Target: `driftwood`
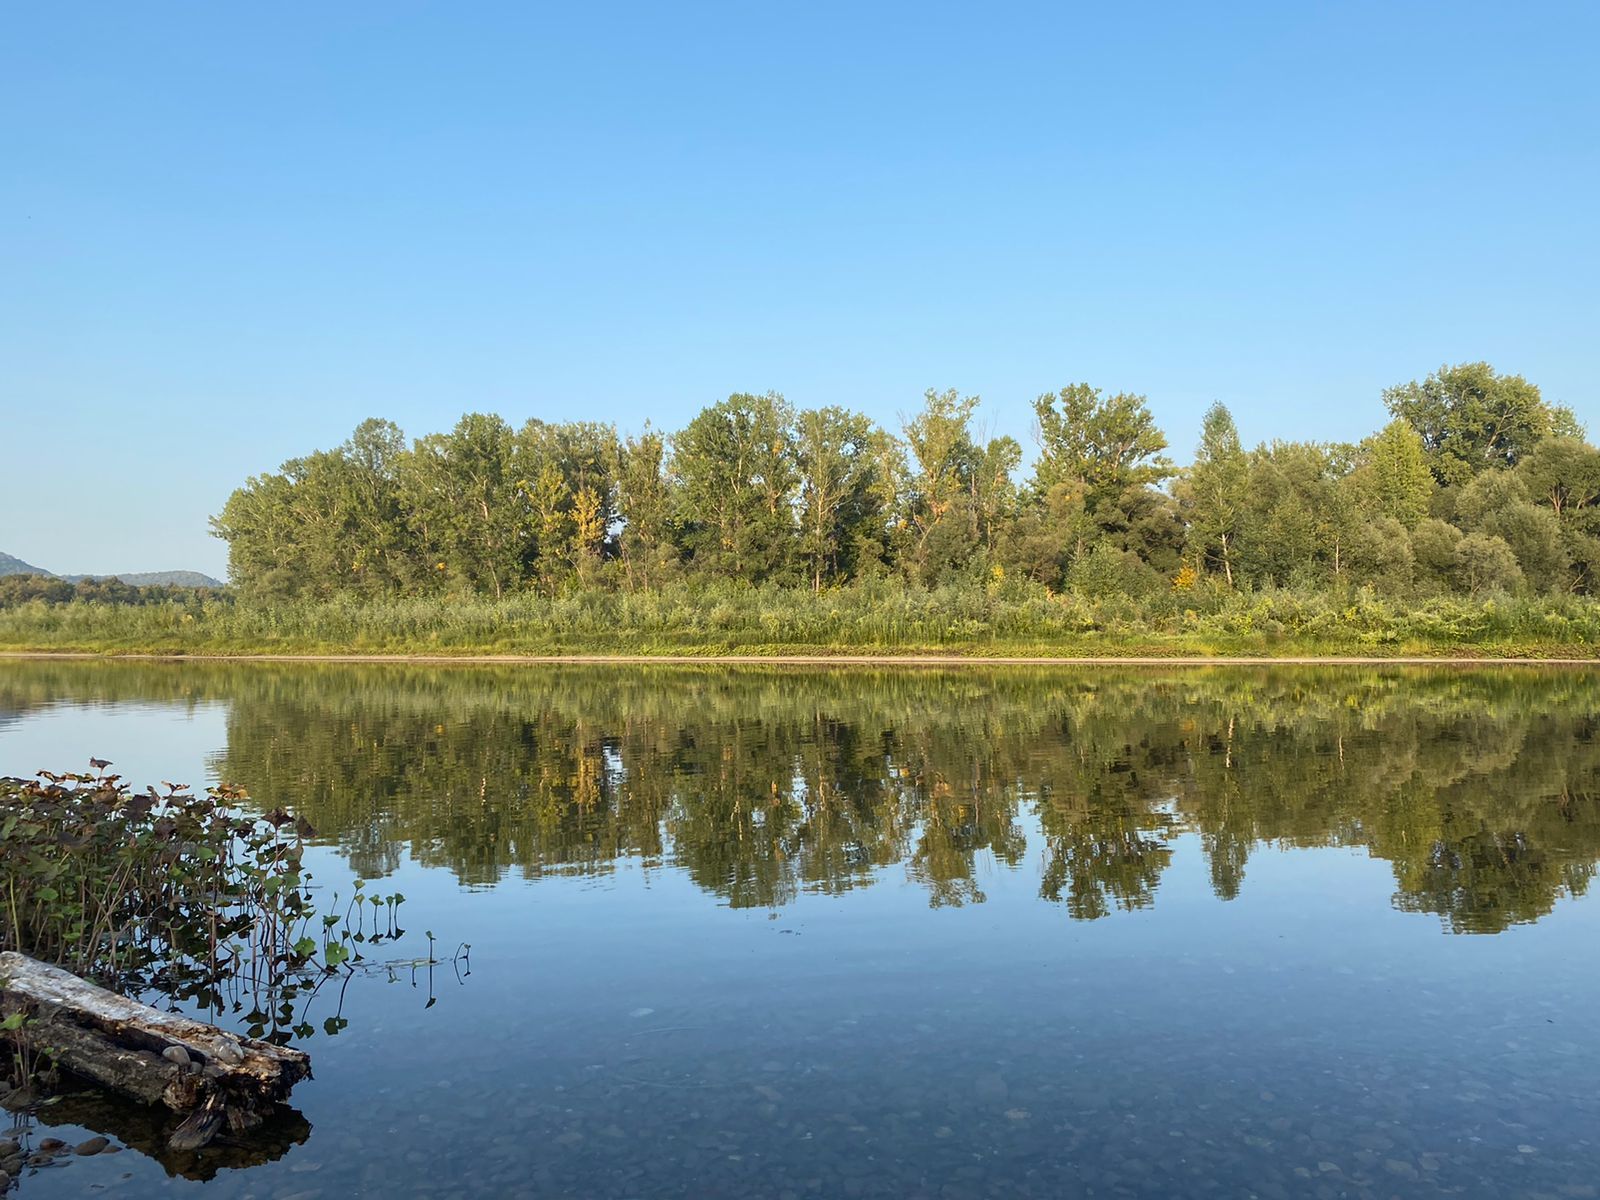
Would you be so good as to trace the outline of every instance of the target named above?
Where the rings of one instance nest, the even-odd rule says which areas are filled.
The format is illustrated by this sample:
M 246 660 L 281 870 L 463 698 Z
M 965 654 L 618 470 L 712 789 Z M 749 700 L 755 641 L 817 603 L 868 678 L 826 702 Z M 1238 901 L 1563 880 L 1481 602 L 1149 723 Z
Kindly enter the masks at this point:
M 0 1020 L 19 1012 L 29 1020 L 20 1029 L 5 1035 L 48 1057 L 65 1069 L 111 1091 L 151 1105 L 159 1104 L 186 1116 L 168 1141 L 173 1150 L 195 1149 L 208 1143 L 225 1125 L 235 1133 L 260 1125 L 287 1097 L 294 1084 L 311 1074 L 307 1053 L 236 1035 L 182 1015 L 164 1012 L 122 997 L 64 971 L 14 952 L 0 953 Z

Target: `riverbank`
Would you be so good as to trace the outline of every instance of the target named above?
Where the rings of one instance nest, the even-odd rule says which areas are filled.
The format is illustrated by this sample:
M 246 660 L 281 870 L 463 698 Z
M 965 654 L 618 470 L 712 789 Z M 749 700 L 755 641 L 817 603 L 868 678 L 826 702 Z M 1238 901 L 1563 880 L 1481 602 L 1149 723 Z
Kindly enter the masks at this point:
M 1161 666 L 1174 667 L 1276 665 L 1287 666 L 1463 666 L 1506 665 L 1565 667 L 1600 667 L 1600 654 L 1554 656 L 1477 654 L 1368 656 L 1346 655 L 1048 655 L 794 653 L 790 654 L 606 654 L 518 655 L 512 654 L 184 653 L 0 650 L 0 661 L 66 660 L 71 661 L 224 662 L 425 665 L 761 665 L 909 667 L 990 666 Z
M 0 652 L 382 661 L 925 662 L 1049 662 L 1563 660 L 1600 660 L 1600 601 L 1581 596 L 1445 596 L 1401 603 L 1361 589 L 1342 595 L 1282 591 L 1165 593 L 1141 598 L 1052 593 L 1030 586 L 918 589 L 883 582 L 830 592 L 799 589 L 677 586 L 649 593 L 577 592 L 551 597 L 522 593 L 501 599 L 432 597 L 268 603 L 221 596 L 139 605 L 31 602 L 0 611 Z

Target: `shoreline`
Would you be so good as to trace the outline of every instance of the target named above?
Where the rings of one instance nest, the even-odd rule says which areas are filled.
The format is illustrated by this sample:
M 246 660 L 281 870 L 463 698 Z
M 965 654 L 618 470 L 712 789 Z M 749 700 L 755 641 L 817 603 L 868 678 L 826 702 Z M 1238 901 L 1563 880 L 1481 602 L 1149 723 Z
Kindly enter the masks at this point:
M 1034 655 L 804 653 L 800 654 L 565 654 L 265 653 L 243 654 L 209 653 L 0 650 L 0 660 L 35 661 L 45 660 L 165 662 L 420 665 L 692 665 L 725 666 L 755 665 L 925 667 L 982 666 L 1160 666 L 1183 667 L 1224 666 L 1505 666 L 1600 667 L 1600 658 L 1448 655 L 1432 656 L 1288 655 L 1281 656 L 1205 655 L 1052 656 Z

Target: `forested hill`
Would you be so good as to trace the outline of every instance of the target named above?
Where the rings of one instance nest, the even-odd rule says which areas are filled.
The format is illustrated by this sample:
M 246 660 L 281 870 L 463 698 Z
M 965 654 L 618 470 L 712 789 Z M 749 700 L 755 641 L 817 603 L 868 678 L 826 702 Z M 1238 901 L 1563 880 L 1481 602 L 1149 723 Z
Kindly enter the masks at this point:
M 116 580 L 129 585 L 142 587 L 159 586 L 190 588 L 219 588 L 225 585 L 221 581 L 200 572 L 179 570 L 171 571 L 137 572 L 112 575 L 70 575 L 60 576 L 66 581 L 76 583 L 92 580 Z
M 1274 588 L 1336 593 L 1364 586 L 1401 603 L 1447 594 L 1590 593 L 1600 587 L 1600 457 L 1569 410 L 1546 401 L 1535 384 L 1472 362 L 1384 391 L 1390 422 L 1356 445 L 1280 440 L 1246 448 L 1224 404 L 1207 412 L 1192 467 L 1177 469 L 1143 396 L 1073 384 L 1034 401 L 1039 454 L 1026 475 L 1017 441 L 974 434 L 977 397 L 929 390 L 915 415 L 894 431 L 838 406 L 796 411 L 778 394 L 729 396 L 670 435 L 649 428 L 628 437 L 602 422 L 511 424 L 497 415 L 466 414 L 452 430 L 409 440 L 390 421 L 368 420 L 342 446 L 292 460 L 238 488 L 212 526 L 229 543 L 231 576 L 245 598 L 556 593 L 582 589 L 652 590 L 677 581 L 719 580 L 825 588 L 866 580 L 900 579 L 910 586 L 962 584 L 1132 596 Z
M 33 566 L 20 559 L 0 551 L 0 576 L 18 574 L 28 574 L 44 576 L 51 576 L 50 572 Z
M 59 579 L 69 583 L 77 583 L 89 580 L 116 580 L 131 586 L 163 586 L 193 588 L 218 588 L 223 586 L 222 582 L 200 572 L 188 571 L 165 571 L 124 573 L 116 575 L 60 575 L 32 565 L 9 554 L 0 553 L 0 576 L 17 575 L 33 575 L 50 579 Z

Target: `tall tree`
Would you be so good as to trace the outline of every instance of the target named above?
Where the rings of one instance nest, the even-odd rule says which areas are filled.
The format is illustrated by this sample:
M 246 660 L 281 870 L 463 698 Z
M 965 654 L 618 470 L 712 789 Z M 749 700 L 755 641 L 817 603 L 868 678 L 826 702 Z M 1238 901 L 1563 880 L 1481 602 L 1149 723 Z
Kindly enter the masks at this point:
M 1171 462 L 1161 452 L 1167 448 L 1167 440 L 1155 423 L 1144 396 L 1124 392 L 1107 397 L 1085 382 L 1064 387 L 1058 394 L 1044 393 L 1034 402 L 1040 453 L 1035 469 L 1035 487 L 1042 493 L 1061 481 L 1080 486 L 1091 514 L 1103 503 L 1114 501 L 1130 488 L 1157 484 L 1174 474 Z
M 632 586 L 651 587 L 659 583 L 677 562 L 677 548 L 673 540 L 677 502 L 674 482 L 667 470 L 667 440 L 647 423 L 639 436 L 627 438 L 621 446 L 618 479 L 618 511 L 623 524 L 618 540 L 625 578 Z
M 294 503 L 295 483 L 284 473 L 268 473 L 251 477 L 230 495 L 221 512 L 210 520 L 212 533 L 228 543 L 229 579 L 244 595 L 272 599 L 284 599 L 299 594 L 307 584 L 302 566 L 303 552 L 302 534 Z
M 1204 416 L 1201 441 L 1186 480 L 1187 514 L 1190 550 L 1202 564 L 1219 564 L 1230 586 L 1234 583 L 1234 565 L 1238 532 L 1248 497 L 1248 465 L 1234 421 L 1228 409 L 1219 402 L 1213 404 Z
M 850 572 L 858 527 L 880 515 L 873 489 L 876 471 L 872 453 L 872 423 L 865 417 L 836 406 L 800 412 L 796 422 L 795 439 L 799 477 L 800 539 L 813 590 L 820 590 L 824 582 L 843 578 Z
M 1543 438 L 1554 435 L 1577 436 L 1581 431 L 1570 409 L 1545 403 L 1537 386 L 1518 375 L 1498 374 L 1486 361 L 1443 367 L 1420 383 L 1415 381 L 1387 389 L 1382 396 L 1391 414 L 1410 423 L 1423 439 L 1434 475 L 1443 486 L 1458 486 L 1485 469 L 1513 467 Z
M 264 596 L 332 595 L 345 590 L 378 595 L 406 584 L 411 560 L 397 489 L 396 470 L 405 445 L 400 431 L 388 421 L 368 420 L 358 427 L 350 439 L 333 451 L 321 451 L 285 462 L 278 474 L 253 478 L 230 498 L 222 514 L 212 520 L 212 531 L 230 543 L 230 571 L 243 591 Z
M 798 481 L 791 428 L 792 410 L 779 394 L 736 394 L 697 415 L 675 441 L 673 461 L 690 524 L 689 545 L 697 567 L 729 577 L 757 581 L 784 576 L 793 561 L 795 545 L 794 502 Z
M 1532 503 L 1521 474 L 1504 469 L 1481 472 L 1458 491 L 1455 507 L 1457 522 L 1468 534 L 1479 533 L 1503 540 L 1511 549 L 1523 576 L 1534 587 L 1541 590 L 1565 588 L 1569 585 L 1569 563 L 1563 547 L 1560 522 L 1550 509 Z
M 1564 522 L 1584 522 L 1587 518 L 1600 515 L 1600 450 L 1575 437 L 1552 437 L 1541 442 L 1519 463 L 1518 472 L 1532 498 L 1550 509 Z
M 514 433 L 501 417 L 475 413 L 464 415 L 451 432 L 420 439 L 401 462 L 401 489 L 414 529 L 433 562 L 433 568 L 446 584 L 490 592 L 497 598 L 520 583 L 537 547 L 525 483 L 517 468 Z
M 1577 437 L 1557 437 L 1544 440 L 1517 466 L 1518 473 L 1535 503 L 1551 511 L 1559 524 L 1564 553 L 1569 565 L 1569 587 L 1591 595 L 1600 590 L 1600 451 Z
M 611 531 L 619 521 L 616 478 L 621 451 L 614 427 L 596 422 L 549 423 L 532 418 L 517 432 L 516 459 L 520 484 L 534 513 L 534 525 L 537 541 L 534 558 L 541 585 L 551 592 L 575 575 L 585 584 L 597 579 L 601 563 L 616 550 Z
M 904 437 L 912 459 L 908 501 L 912 535 L 909 563 L 925 582 L 931 582 L 944 570 L 967 562 L 977 547 L 977 530 L 970 511 L 973 474 L 978 453 L 970 431 L 970 420 L 980 400 L 975 396 L 961 397 L 956 389 L 939 392 L 931 388 L 925 393 L 923 410 L 904 423 Z
M 1016 440 L 1007 435 L 989 440 L 979 452 L 975 454 L 969 484 L 975 535 L 987 553 L 993 554 L 999 536 L 1010 520 L 1014 519 L 1017 500 L 1014 474 L 1020 464 L 1022 451 Z
M 1364 444 L 1365 461 L 1361 470 L 1362 482 L 1370 507 L 1377 515 L 1394 519 L 1408 529 L 1414 528 L 1429 513 L 1435 485 L 1428 463 L 1427 450 L 1421 435 L 1405 420 L 1397 418 Z

